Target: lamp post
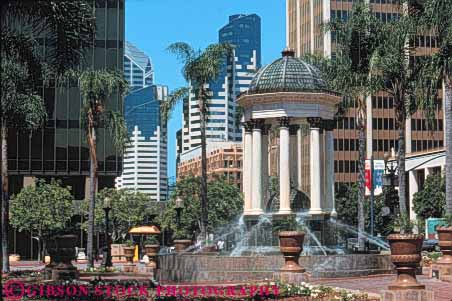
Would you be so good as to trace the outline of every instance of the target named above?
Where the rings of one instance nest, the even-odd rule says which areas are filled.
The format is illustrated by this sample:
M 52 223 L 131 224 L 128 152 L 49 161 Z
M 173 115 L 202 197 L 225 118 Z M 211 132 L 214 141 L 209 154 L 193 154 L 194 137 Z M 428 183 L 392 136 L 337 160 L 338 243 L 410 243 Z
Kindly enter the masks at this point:
M 389 163 L 390 154 L 385 152 L 384 157 L 385 169 L 385 173 L 383 176 L 383 186 L 388 188 L 389 187 L 395 188 L 398 184 L 398 178 L 396 177 L 397 169 L 397 165 L 394 161 L 390 162 Z
M 105 197 L 103 205 L 103 209 L 105 213 L 105 227 L 106 247 L 104 248 L 103 257 L 103 262 L 102 264 L 104 268 L 112 267 L 113 266 L 112 262 L 111 251 L 111 243 L 109 231 L 109 212 L 111 209 L 111 200 L 109 197 Z
M 176 219 L 177 227 L 179 230 L 180 226 L 180 222 L 181 212 L 182 211 L 184 207 L 184 203 L 182 199 L 179 197 L 178 197 L 175 202 L 175 206 L 174 208 L 176 211 Z

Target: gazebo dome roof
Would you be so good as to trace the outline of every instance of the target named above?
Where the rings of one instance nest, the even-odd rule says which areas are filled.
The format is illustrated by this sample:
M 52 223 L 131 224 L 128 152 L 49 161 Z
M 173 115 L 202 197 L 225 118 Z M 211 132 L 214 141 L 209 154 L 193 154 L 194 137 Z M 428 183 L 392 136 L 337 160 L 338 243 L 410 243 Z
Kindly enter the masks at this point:
M 277 92 L 328 92 L 326 83 L 321 77 L 318 69 L 299 58 L 295 58 L 293 50 L 285 49 L 282 53 L 282 58 L 277 59 L 272 63 L 262 68 L 255 75 L 251 83 L 247 94 L 259 94 Z

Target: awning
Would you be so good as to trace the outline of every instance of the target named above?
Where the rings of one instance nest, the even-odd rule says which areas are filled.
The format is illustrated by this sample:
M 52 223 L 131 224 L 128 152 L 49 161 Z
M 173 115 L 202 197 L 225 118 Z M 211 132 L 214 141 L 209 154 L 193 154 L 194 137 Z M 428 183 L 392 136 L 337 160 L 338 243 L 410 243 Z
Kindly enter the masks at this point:
M 158 227 L 154 225 L 150 226 L 142 226 L 131 228 L 129 231 L 130 234 L 144 234 L 148 235 L 155 234 L 159 234 L 161 233 Z

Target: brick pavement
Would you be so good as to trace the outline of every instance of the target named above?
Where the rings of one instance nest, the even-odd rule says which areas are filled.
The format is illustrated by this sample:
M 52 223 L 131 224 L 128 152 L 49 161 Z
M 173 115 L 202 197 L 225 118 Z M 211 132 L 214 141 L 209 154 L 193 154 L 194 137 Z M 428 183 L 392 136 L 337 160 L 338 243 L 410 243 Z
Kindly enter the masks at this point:
M 320 284 L 335 287 L 365 291 L 372 293 L 381 293 L 381 291 L 387 289 L 388 284 L 392 282 L 395 276 L 391 275 L 380 275 L 378 276 L 374 276 L 350 278 L 322 279 L 313 279 L 310 284 Z M 418 276 L 418 281 L 426 285 L 426 289 L 434 291 L 435 297 L 434 301 L 452 301 L 452 283 L 448 282 L 444 282 L 436 279 L 429 278 L 425 276 Z

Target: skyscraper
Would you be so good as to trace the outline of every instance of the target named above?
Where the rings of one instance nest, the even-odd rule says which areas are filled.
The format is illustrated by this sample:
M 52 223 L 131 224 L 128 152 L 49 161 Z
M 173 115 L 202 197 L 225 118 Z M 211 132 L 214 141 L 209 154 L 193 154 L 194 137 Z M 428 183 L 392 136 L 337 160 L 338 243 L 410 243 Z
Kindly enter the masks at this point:
M 131 140 L 125 151 L 123 173 L 116 181 L 116 188 L 128 188 L 148 194 L 153 200 L 158 201 L 166 200 L 168 195 L 167 162 L 167 138 L 166 123 L 163 122 L 160 115 L 160 102 L 165 101 L 168 91 L 167 86 L 159 86 L 154 85 L 147 87 L 135 90 L 128 95 L 125 100 L 125 116 Z
M 89 192 L 89 153 L 84 127 L 80 120 L 80 114 L 83 104 L 79 87 L 71 85 L 58 88 L 54 80 L 47 85 L 40 88 L 41 96 L 45 101 L 47 113 L 47 123 L 43 128 L 31 133 L 10 130 L 8 137 L 8 159 L 10 194 L 16 194 L 25 186 L 32 185 L 37 178 L 49 179 L 54 178 L 60 180 L 64 186 L 70 186 L 75 200 L 84 200 Z M 82 69 L 108 69 L 123 72 L 125 21 L 124 0 L 91 0 L 92 6 L 96 16 L 96 32 L 92 47 L 85 50 L 85 56 L 80 65 Z M 108 129 L 100 128 L 96 131 L 97 137 L 98 181 L 98 190 L 114 186 L 114 180 L 122 171 L 122 158 L 112 144 Z M 37 245 L 31 234 L 26 231 L 20 232 L 10 229 L 9 241 L 10 251 L 18 254 L 23 258 L 37 258 Z M 123 98 L 116 94 L 108 100 L 106 109 L 111 110 L 123 111 Z M 45 37 L 37 40 L 44 54 L 49 44 Z M 79 247 L 83 247 L 86 238 L 81 234 Z
M 241 141 L 241 133 L 239 121 L 237 117 L 237 109 L 236 98 L 239 93 L 247 90 L 252 78 L 254 74 L 261 66 L 261 24 L 260 17 L 255 14 L 245 15 L 241 14 L 229 16 L 229 22 L 219 30 L 219 43 L 229 43 L 235 46 L 233 57 L 227 59 L 223 69 L 217 80 L 209 84 L 209 88 L 212 92 L 212 97 L 208 104 L 208 117 L 206 133 L 207 141 Z M 191 94 L 188 101 L 184 103 L 184 125 L 182 141 L 183 143 L 183 152 L 191 149 L 200 145 L 200 114 L 197 100 Z
M 148 194 L 152 199 L 157 201 L 166 200 L 168 195 L 167 162 L 167 134 L 166 125 L 161 118 L 160 109 L 160 103 L 166 99 L 169 89 L 165 86 L 153 84 L 153 69 L 150 58 L 142 51 L 127 41 L 124 57 L 124 76 L 128 80 L 132 90 L 130 94 L 125 97 L 124 112 L 130 138 L 130 143 L 125 149 L 123 174 L 116 179 L 116 187 L 133 189 Z
M 129 83 L 131 90 L 138 89 L 147 86 L 152 85 L 154 81 L 154 72 L 152 64 L 150 58 L 143 52 L 131 43 L 129 41 L 125 41 L 124 64 L 124 77 Z
M 335 57 L 335 49 L 334 36 L 330 33 L 323 33 L 320 25 L 334 18 L 347 19 L 352 10 L 354 1 L 334 0 L 311 1 L 307 0 L 286 0 L 286 35 L 287 45 L 296 51 L 297 57 L 310 53 L 315 53 L 330 57 Z M 398 133 L 396 127 L 393 97 L 385 93 L 381 92 L 367 98 L 367 109 L 366 146 L 368 159 L 372 156 L 377 159 L 383 159 L 385 152 L 391 152 L 392 147 L 396 152 L 398 148 Z M 334 131 L 335 165 L 335 171 L 336 183 L 352 184 L 358 181 L 358 132 L 355 128 L 357 109 L 355 103 L 350 102 L 343 119 L 339 120 Z M 415 112 L 407 122 L 406 131 L 406 154 L 436 150 L 444 146 L 444 109 L 441 99 L 437 104 L 435 121 L 432 129 L 429 129 L 422 112 Z M 402 8 L 393 0 L 369 0 L 370 6 L 376 17 L 383 21 L 397 20 L 403 12 Z M 436 41 L 434 36 L 414 36 L 410 44 L 417 48 L 416 55 L 430 55 L 436 46 Z

